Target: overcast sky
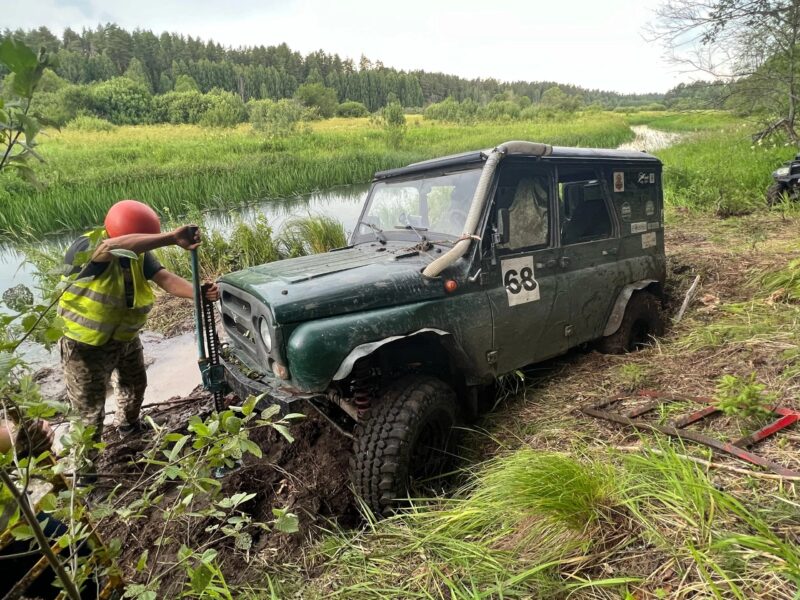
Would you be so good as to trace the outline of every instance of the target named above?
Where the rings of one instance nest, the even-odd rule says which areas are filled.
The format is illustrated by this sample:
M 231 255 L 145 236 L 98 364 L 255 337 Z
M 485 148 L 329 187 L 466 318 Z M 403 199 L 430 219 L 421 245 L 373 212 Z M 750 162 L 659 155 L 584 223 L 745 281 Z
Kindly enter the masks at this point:
M 503 80 L 546 80 L 622 92 L 663 92 L 680 82 L 693 79 L 662 60 L 663 48 L 643 38 L 643 29 L 662 0 L 411 0 L 388 2 L 361 0 L 201 0 L 182 2 L 165 0 L 0 0 L 0 23 L 4 27 L 25 29 L 45 25 L 58 34 L 65 28 L 95 27 L 98 23 L 115 22 L 126 29 L 141 28 L 182 33 L 216 41 L 229 46 L 285 43 L 304 54 L 320 49 L 358 60 L 361 54 L 395 68 L 440 71 L 470 78 L 494 77 Z

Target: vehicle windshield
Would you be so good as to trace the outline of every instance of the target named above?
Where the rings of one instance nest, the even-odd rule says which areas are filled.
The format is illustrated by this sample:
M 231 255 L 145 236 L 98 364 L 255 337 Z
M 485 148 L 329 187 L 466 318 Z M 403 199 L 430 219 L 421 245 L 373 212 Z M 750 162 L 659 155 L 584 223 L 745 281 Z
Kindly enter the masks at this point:
M 363 215 L 356 228 L 354 237 L 359 240 L 380 238 L 395 239 L 406 239 L 409 233 L 415 239 L 421 237 L 430 240 L 461 236 L 482 169 L 471 169 L 452 173 L 424 176 L 416 179 L 397 181 L 390 180 L 378 182 L 372 187 Z

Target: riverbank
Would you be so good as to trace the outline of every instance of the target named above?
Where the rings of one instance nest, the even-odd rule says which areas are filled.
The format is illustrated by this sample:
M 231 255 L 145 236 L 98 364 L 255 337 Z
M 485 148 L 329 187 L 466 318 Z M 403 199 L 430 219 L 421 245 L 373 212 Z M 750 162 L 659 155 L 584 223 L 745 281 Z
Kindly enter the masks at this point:
M 268 138 L 253 132 L 249 126 L 227 129 L 210 129 L 197 126 L 151 126 L 119 127 L 110 132 L 50 131 L 37 148 L 48 162 L 36 168 L 46 187 L 40 191 L 7 175 L 0 180 L 0 200 L 5 208 L 0 215 L 0 235 L 30 237 L 61 230 L 74 231 L 97 225 L 114 200 L 134 197 L 150 204 L 163 215 L 182 215 L 194 210 L 228 209 L 258 200 L 281 198 L 342 185 L 370 181 L 374 172 L 445 154 L 493 146 L 508 139 L 527 139 L 568 146 L 615 147 L 633 136 L 623 117 L 605 112 L 565 117 L 557 121 L 522 121 L 507 123 L 478 123 L 468 126 L 411 120 L 398 147 L 389 147 L 384 131 L 366 119 L 337 119 L 314 124 L 310 133 L 300 133 L 284 138 Z

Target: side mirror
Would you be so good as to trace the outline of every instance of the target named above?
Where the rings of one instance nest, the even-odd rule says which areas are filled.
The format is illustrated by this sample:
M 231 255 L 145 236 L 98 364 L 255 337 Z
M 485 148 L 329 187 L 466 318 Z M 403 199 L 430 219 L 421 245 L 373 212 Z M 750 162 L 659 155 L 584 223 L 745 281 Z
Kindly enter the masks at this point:
M 510 238 L 509 217 L 509 212 L 507 208 L 499 208 L 497 212 L 497 219 L 495 239 L 494 238 L 495 244 L 507 244 Z

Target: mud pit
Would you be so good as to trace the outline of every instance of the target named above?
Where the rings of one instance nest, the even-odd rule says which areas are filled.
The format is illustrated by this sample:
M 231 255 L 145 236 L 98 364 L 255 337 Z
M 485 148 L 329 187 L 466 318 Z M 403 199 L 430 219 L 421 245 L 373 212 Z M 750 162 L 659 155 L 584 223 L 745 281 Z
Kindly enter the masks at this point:
M 268 523 L 274 520 L 273 508 L 285 508 L 299 517 L 299 533 L 284 534 L 274 530 L 266 531 L 253 527 L 248 530 L 254 540 L 248 552 L 236 549 L 231 537 L 206 547 L 211 535 L 205 530 L 212 520 L 174 518 L 165 526 L 162 509 L 176 496 L 179 484 L 174 481 L 163 486 L 158 493 L 163 493 L 167 501 L 145 513 L 145 517 L 126 522 L 112 518 L 100 523 L 99 533 L 107 541 L 116 538 L 122 540 L 122 555 L 117 559 L 128 582 L 143 582 L 145 576 L 134 569 L 143 551 L 149 550 L 150 555 L 146 571 L 151 570 L 154 577 L 169 570 L 175 563 L 176 552 L 182 543 L 194 549 L 210 547 L 219 552 L 217 560 L 228 584 L 250 583 L 256 586 L 263 578 L 264 568 L 295 558 L 323 527 L 335 524 L 344 527 L 355 526 L 360 520 L 349 486 L 348 469 L 350 442 L 309 407 L 306 418 L 290 428 L 295 441 L 290 444 L 271 428 L 254 429 L 250 437 L 263 450 L 263 458 L 246 455 L 241 467 L 226 474 L 220 479 L 222 498 L 239 492 L 256 493 L 256 497 L 240 507 L 255 521 Z M 139 460 L 148 443 L 140 436 L 121 437 L 112 429 L 104 439 L 108 445 L 102 456 L 98 470 L 102 475 L 93 496 L 97 502 L 115 484 L 126 481 L 140 481 L 155 470 Z M 187 397 L 171 399 L 145 411 L 157 422 L 176 432 L 185 433 L 187 420 L 193 415 L 207 416 L 213 407 L 209 395 L 198 388 Z M 174 569 L 163 580 L 158 597 L 173 597 L 186 581 L 182 569 Z M 156 543 L 163 536 L 172 541 L 164 545 L 157 565 L 153 563 Z

